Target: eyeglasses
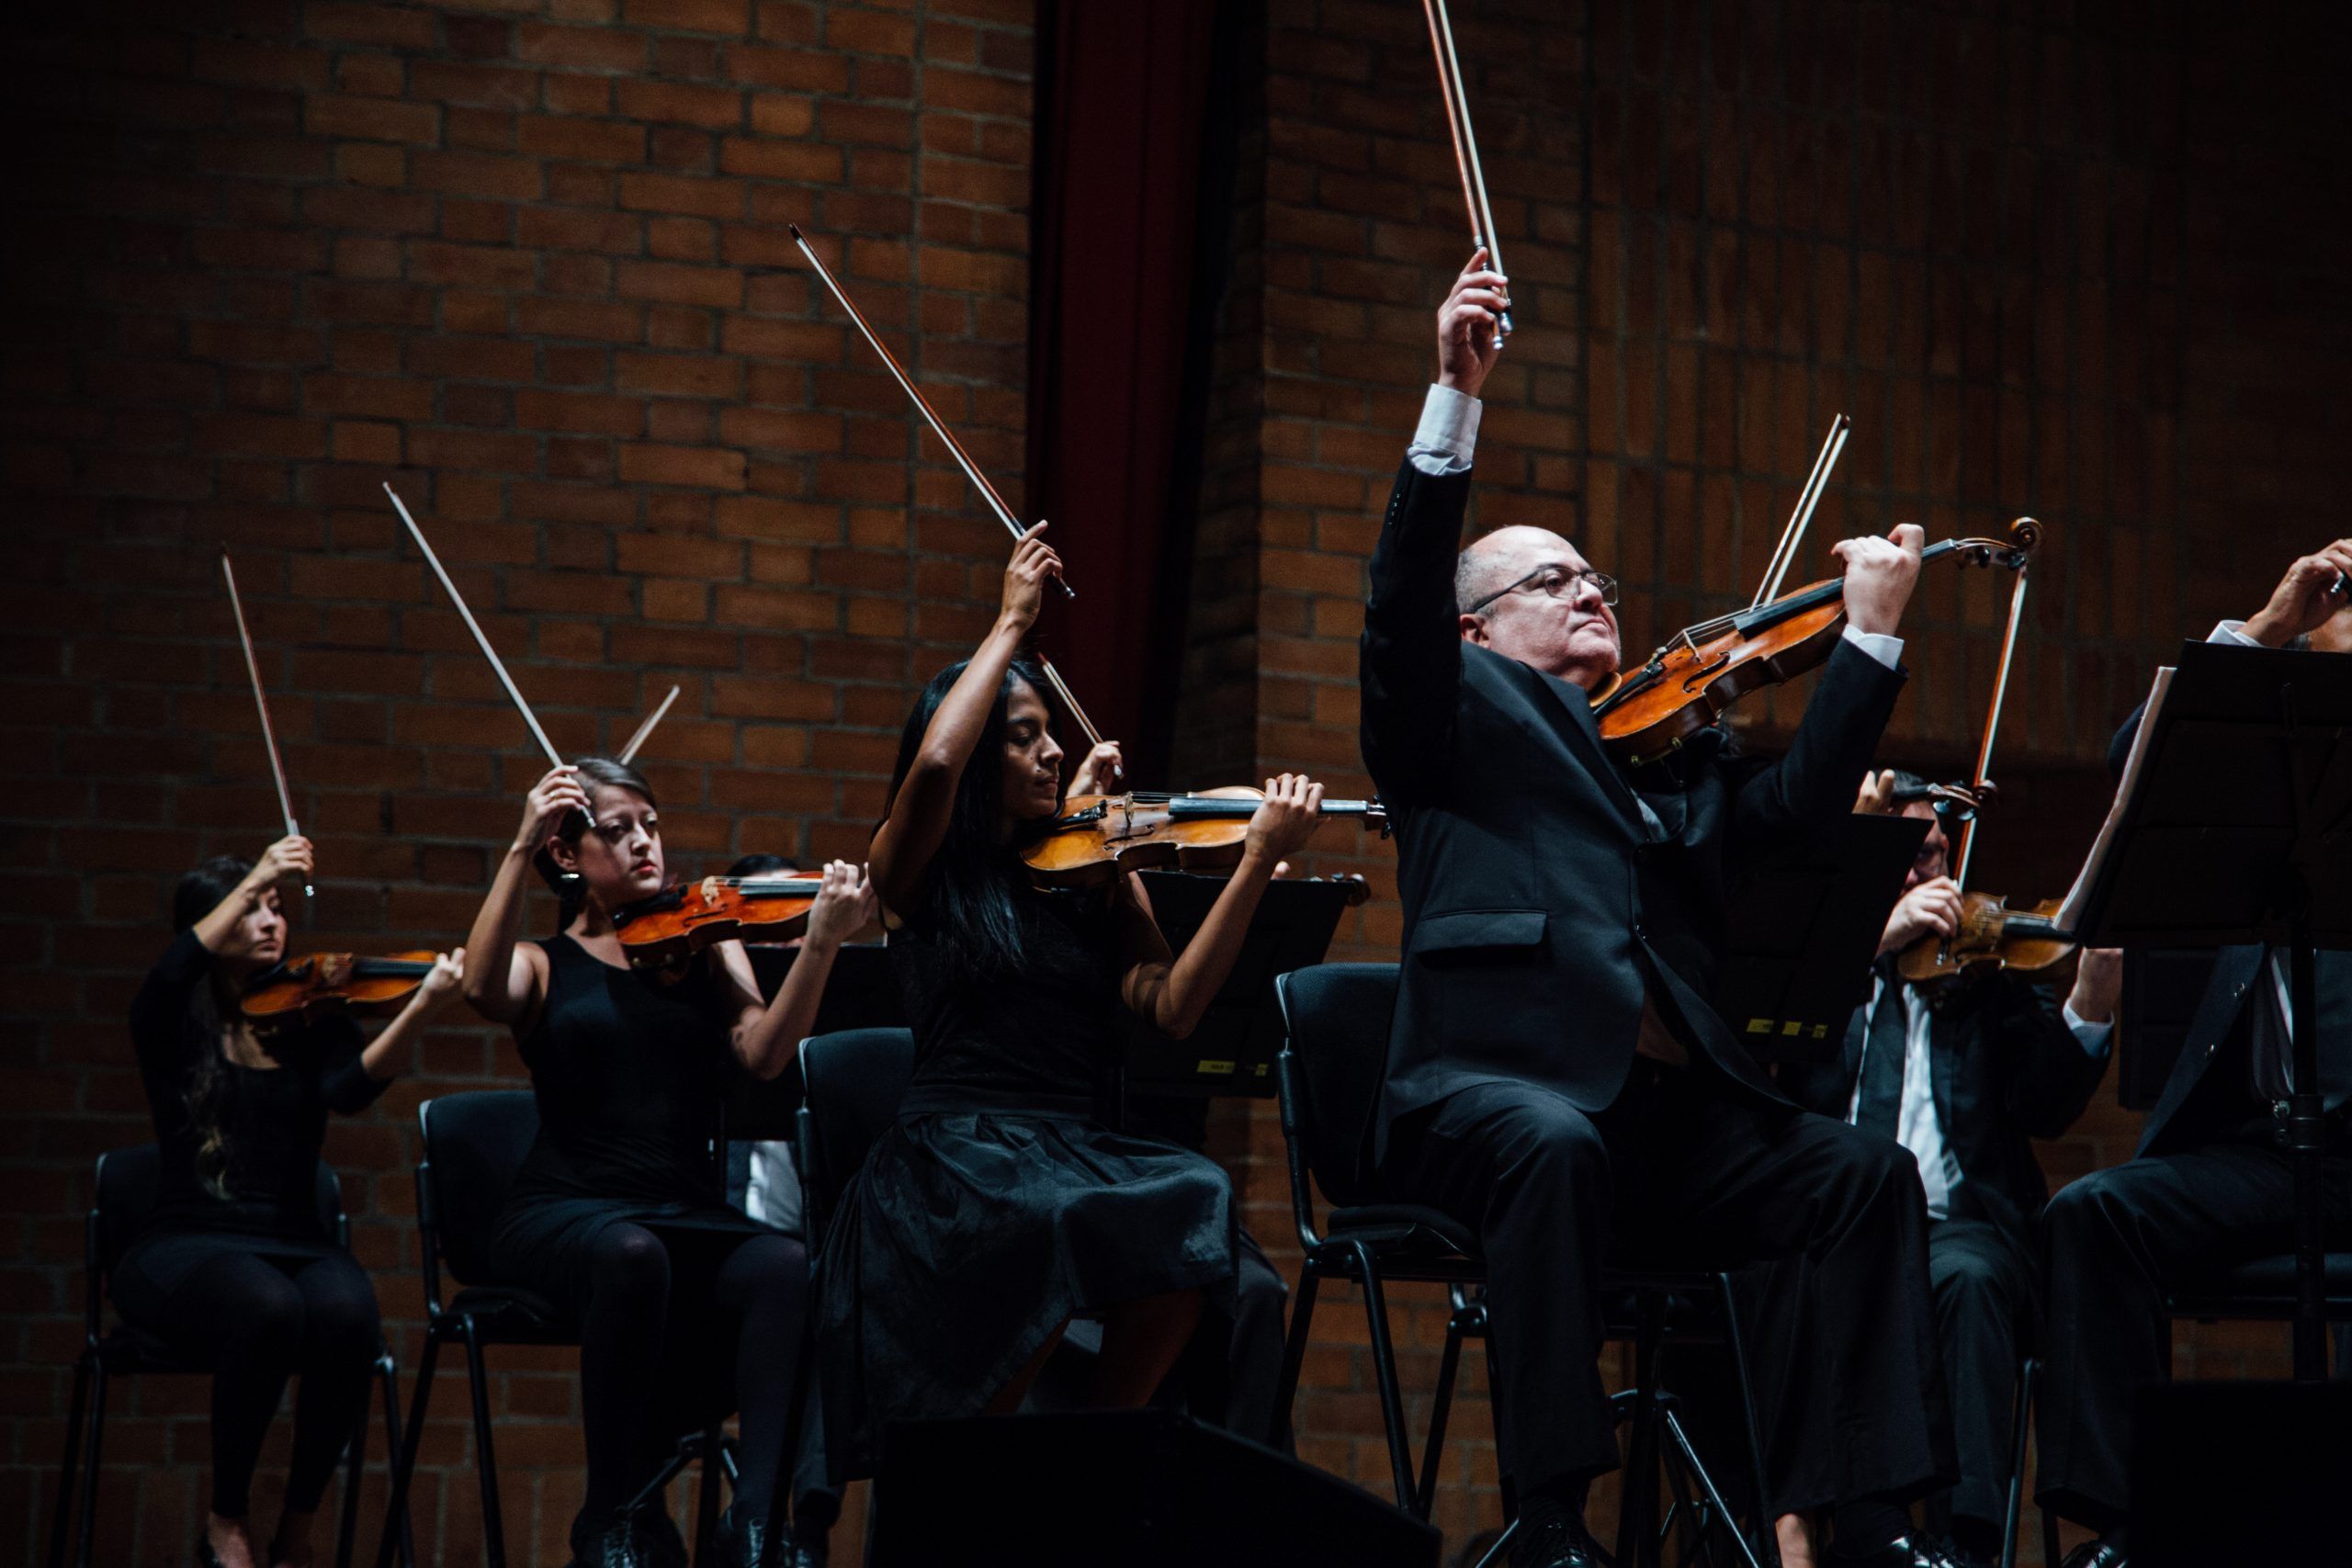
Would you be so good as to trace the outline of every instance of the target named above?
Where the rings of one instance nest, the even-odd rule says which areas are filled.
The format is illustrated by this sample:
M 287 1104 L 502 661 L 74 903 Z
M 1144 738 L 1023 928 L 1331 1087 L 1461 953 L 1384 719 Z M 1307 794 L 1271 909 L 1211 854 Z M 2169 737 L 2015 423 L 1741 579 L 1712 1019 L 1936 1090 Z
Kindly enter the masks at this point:
M 1614 578 L 1589 569 L 1573 570 L 1555 564 L 1547 564 L 1466 607 L 1461 614 L 1474 614 L 1499 598 L 1531 586 L 1550 598 L 1566 599 L 1571 597 L 1578 581 L 1589 581 L 1596 589 L 1604 606 L 1614 606 L 1618 601 L 1618 581 Z

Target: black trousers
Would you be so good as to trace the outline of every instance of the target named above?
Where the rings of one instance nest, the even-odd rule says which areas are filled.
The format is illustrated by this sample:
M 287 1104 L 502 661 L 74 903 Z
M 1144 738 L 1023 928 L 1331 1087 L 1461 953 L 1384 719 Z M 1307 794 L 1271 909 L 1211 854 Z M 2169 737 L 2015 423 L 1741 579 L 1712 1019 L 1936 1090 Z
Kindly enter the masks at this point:
M 2287 1154 L 2266 1142 L 2222 1142 L 2177 1154 L 2141 1158 L 2090 1175 L 2060 1190 L 2044 1212 L 2041 1226 L 2048 1308 L 2047 1348 L 2037 1427 L 2040 1442 L 2038 1502 L 2064 1517 L 2102 1530 L 2122 1521 L 2132 1506 L 2128 1476 L 2136 1391 L 2166 1376 L 2168 1338 L 2160 1308 L 2166 1291 L 2235 1262 L 2292 1250 L 2294 1235 L 2293 1176 Z M 2352 1223 L 2352 1160 L 2338 1153 L 2324 1159 L 2324 1227 L 2338 1238 Z
M 1229 1320 L 1217 1312 L 1206 1314 L 1173 1380 L 1181 1384 L 1185 1405 L 1191 1414 L 1248 1438 L 1290 1451 L 1290 1433 L 1276 1406 L 1283 1349 L 1287 1283 L 1246 1227 L 1238 1232 L 1233 1313 Z
M 1996 1528 L 2004 1520 L 2018 1370 L 2040 1311 L 2034 1260 L 2020 1241 L 1990 1222 L 1967 1217 L 1930 1221 L 1928 1235 L 1928 1268 L 1939 1342 L 1951 1404 L 1958 1480 L 1944 1504 L 1952 1517 Z
M 1618 1463 L 1613 1425 L 1597 1366 L 1604 1327 L 1599 1292 L 1603 1258 L 1620 1255 L 1648 1264 L 1727 1268 L 1764 1259 L 1803 1259 L 1757 1324 L 1748 1352 L 1768 1438 L 1767 1472 L 1776 1515 L 1873 1495 L 1907 1499 L 1951 1479 L 1949 1418 L 1928 1295 L 1923 1194 L 1913 1157 L 1899 1145 L 1828 1118 L 1758 1101 L 1705 1070 L 1665 1069 L 1641 1061 L 1615 1105 L 1594 1115 L 1532 1084 L 1495 1082 L 1468 1088 L 1395 1125 L 1380 1179 L 1391 1198 L 1437 1207 L 1478 1234 L 1488 1271 L 1487 1303 L 1501 1385 L 1497 1416 L 1502 1466 L 1521 1491 L 1606 1472 Z

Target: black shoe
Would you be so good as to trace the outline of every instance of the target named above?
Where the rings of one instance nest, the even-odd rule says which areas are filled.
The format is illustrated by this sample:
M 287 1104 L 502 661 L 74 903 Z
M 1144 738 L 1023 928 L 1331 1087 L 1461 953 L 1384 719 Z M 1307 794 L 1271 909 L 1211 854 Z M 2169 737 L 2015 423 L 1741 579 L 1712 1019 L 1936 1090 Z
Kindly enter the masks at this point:
M 569 1537 L 573 1557 L 571 1568 L 656 1568 L 656 1558 L 645 1549 L 643 1522 L 635 1510 L 622 1509 L 594 1519 L 584 1511 L 574 1519 Z
M 737 1510 L 731 1507 L 720 1516 L 714 1543 L 724 1568 L 762 1568 L 762 1553 L 766 1549 L 771 1522 L 763 1518 L 739 1519 Z M 819 1537 L 805 1544 L 797 1541 L 788 1530 L 775 1544 L 770 1568 L 827 1568 L 828 1551 L 824 1538 Z
M 1512 1568 L 1615 1568 L 1611 1560 L 1605 1554 L 1578 1520 L 1556 1518 L 1529 1533 L 1522 1533 L 1514 1542 L 1511 1561 Z
M 636 1511 L 636 1529 L 640 1550 L 652 1568 L 689 1568 L 689 1555 L 686 1545 L 674 1522 L 665 1508 L 652 1506 L 640 1506 Z
M 2128 1557 L 2122 1550 L 2100 1540 L 2094 1540 L 2080 1546 L 2064 1559 L 2061 1568 L 2128 1568 Z
M 1962 1568 L 1962 1560 L 1935 1538 L 1917 1533 L 1906 1533 L 1877 1551 L 1854 1557 L 1832 1550 L 1826 1561 L 1838 1568 Z

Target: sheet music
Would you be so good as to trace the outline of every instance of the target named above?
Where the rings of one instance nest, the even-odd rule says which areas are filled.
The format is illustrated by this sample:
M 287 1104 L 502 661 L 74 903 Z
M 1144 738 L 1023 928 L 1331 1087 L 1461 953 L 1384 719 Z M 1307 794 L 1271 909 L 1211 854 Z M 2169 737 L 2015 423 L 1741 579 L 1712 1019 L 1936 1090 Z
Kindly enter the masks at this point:
M 2059 931 L 2071 934 L 2075 931 L 2089 893 L 2102 874 L 2128 803 L 2136 795 L 2152 737 L 2154 732 L 2176 667 L 2165 666 L 2157 671 L 2113 801 L 2083 867 L 2052 921 Z

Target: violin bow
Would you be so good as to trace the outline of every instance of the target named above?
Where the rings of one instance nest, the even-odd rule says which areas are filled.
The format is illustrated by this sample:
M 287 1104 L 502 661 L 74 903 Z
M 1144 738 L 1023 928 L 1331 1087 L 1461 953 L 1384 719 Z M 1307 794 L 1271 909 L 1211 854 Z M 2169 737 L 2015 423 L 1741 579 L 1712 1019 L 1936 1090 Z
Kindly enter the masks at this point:
M 1018 542 L 1027 530 L 930 405 L 817 254 L 797 224 L 786 225 L 792 240 L 835 299 L 992 512 Z M 1049 660 L 1039 654 L 1036 660 L 1058 699 L 1087 736 L 1091 745 L 1100 746 L 1102 738 Z M 1075 600 L 1075 592 L 1058 574 L 1053 579 L 1066 599 Z
M 1423 0 L 1447 120 L 1475 248 L 1484 246 L 1489 270 L 1504 273 L 1481 164 L 1470 119 L 1467 98 L 1444 0 Z M 1496 336 L 1498 346 L 1507 340 L 1514 327 L 1507 310 L 1500 312 Z
M 1983 731 L 1970 787 L 1981 804 L 1990 785 L 1989 762 L 2002 714 L 2027 588 L 2030 557 L 2027 557 L 2018 566 L 1995 686 Z M 1961 826 L 1952 874 L 1956 885 L 1965 892 L 1978 813 L 1973 812 Z
M 1837 415 L 1770 563 L 1749 608 L 1755 609 L 1777 595 L 1783 579 L 1798 553 L 1798 547 L 1846 443 L 1851 422 L 1842 412 Z
M 257 659 L 243 615 L 229 554 L 224 549 L 220 559 L 255 703 L 262 734 L 279 802 L 287 837 L 300 837 L 287 778 L 274 736 L 274 728 L 257 664 Z M 303 886 L 306 914 L 314 897 L 314 888 L 306 877 Z
M 665 697 L 638 728 L 619 752 L 616 760 L 623 763 L 630 762 L 680 694 L 680 687 L 673 684 Z
M 439 581 L 498 679 L 553 767 L 568 766 L 552 744 L 471 612 L 404 503 L 387 482 L 383 486 L 409 533 Z

